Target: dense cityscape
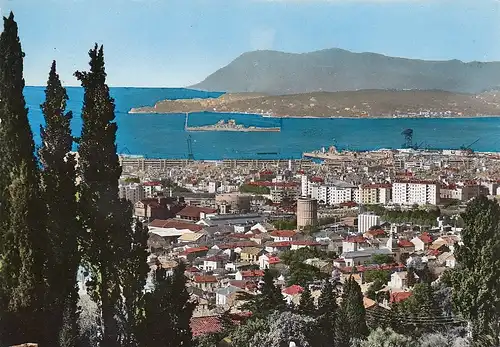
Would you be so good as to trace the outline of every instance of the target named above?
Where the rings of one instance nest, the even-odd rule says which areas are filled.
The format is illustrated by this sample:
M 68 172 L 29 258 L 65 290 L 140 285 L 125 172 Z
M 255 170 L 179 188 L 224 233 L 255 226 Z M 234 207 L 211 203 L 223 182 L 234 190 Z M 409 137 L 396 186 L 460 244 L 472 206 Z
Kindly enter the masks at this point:
M 66 111 L 67 96 L 54 63 L 50 69 L 43 108 L 45 123 L 40 130 L 43 145 L 35 147 L 23 93 L 23 56 L 13 13 L 5 19 L 0 41 L 0 294 L 0 346 L 204 347 L 215 346 L 323 347 L 434 346 L 441 347 L 500 346 L 500 154 L 476 152 L 469 146 L 452 150 L 420 149 L 411 142 L 410 129 L 405 132 L 407 149 L 358 152 L 331 148 L 304 154 L 301 160 L 230 160 L 210 161 L 159 159 L 117 154 L 115 108 L 107 86 L 103 48 L 97 45 L 89 51 L 89 71 L 74 73 L 85 91 L 82 107 L 82 134 L 75 139 L 70 130 L 71 113 Z

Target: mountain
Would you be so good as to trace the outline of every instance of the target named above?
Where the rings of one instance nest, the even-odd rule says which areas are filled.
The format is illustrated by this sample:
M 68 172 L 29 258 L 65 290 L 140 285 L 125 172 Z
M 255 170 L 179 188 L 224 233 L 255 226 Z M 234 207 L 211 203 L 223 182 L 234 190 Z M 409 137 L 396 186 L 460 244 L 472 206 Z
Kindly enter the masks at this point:
M 233 93 L 246 92 L 273 94 L 294 94 L 318 91 L 348 91 L 368 89 L 379 89 L 402 90 L 408 89 L 435 90 L 464 93 L 478 93 L 488 90 L 497 89 L 500 85 L 500 62 L 475 62 L 465 63 L 458 60 L 442 61 L 429 61 L 391 57 L 374 53 L 355 53 L 340 49 L 328 49 L 307 53 L 298 54 L 273 51 L 254 51 L 243 54 L 226 66 L 213 73 L 203 81 L 189 88 L 212 91 L 224 91 Z

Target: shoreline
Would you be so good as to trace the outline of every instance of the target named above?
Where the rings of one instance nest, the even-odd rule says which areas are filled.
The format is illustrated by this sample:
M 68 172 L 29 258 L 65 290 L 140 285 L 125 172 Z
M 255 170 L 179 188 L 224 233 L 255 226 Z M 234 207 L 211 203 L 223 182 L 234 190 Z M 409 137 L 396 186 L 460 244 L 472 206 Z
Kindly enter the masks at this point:
M 180 113 L 176 112 L 141 112 L 143 111 L 135 112 L 131 110 L 126 114 L 141 115 L 153 115 L 176 116 L 182 115 L 183 116 L 187 113 L 208 113 L 218 115 L 245 115 L 258 116 L 262 118 L 283 119 L 366 119 L 364 120 L 373 119 L 463 119 L 486 118 L 500 118 L 500 115 L 468 115 L 436 116 L 419 115 L 417 116 L 379 116 L 381 115 L 373 116 L 301 116 L 292 116 L 288 115 L 284 116 L 280 116 L 247 112 L 227 111 L 229 112 L 207 111 L 197 111 Z

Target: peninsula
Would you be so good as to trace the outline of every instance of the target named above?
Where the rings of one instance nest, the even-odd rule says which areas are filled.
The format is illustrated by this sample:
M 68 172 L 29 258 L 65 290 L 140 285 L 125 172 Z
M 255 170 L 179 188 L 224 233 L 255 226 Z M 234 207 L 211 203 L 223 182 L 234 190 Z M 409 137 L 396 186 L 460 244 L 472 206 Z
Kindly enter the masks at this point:
M 163 114 L 174 113 L 200 112 L 241 113 L 261 114 L 265 116 L 280 117 L 322 117 L 341 118 L 345 117 L 362 118 L 391 118 L 474 117 L 487 115 L 491 116 L 500 115 L 500 92 L 493 91 L 477 94 L 469 94 L 432 90 L 406 90 L 402 91 L 386 90 L 361 90 L 359 91 L 331 92 L 318 92 L 289 95 L 268 95 L 253 93 L 228 93 L 217 98 L 199 99 L 162 100 L 151 107 L 142 107 L 130 109 L 129 113 L 159 113 Z

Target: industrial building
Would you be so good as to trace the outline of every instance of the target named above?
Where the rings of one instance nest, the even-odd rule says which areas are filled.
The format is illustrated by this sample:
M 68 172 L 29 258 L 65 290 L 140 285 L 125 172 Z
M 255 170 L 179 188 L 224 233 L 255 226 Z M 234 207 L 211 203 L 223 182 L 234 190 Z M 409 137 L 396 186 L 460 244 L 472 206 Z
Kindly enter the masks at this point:
M 297 229 L 301 230 L 309 226 L 316 226 L 318 221 L 317 214 L 317 200 L 308 198 L 298 198 L 297 201 Z

